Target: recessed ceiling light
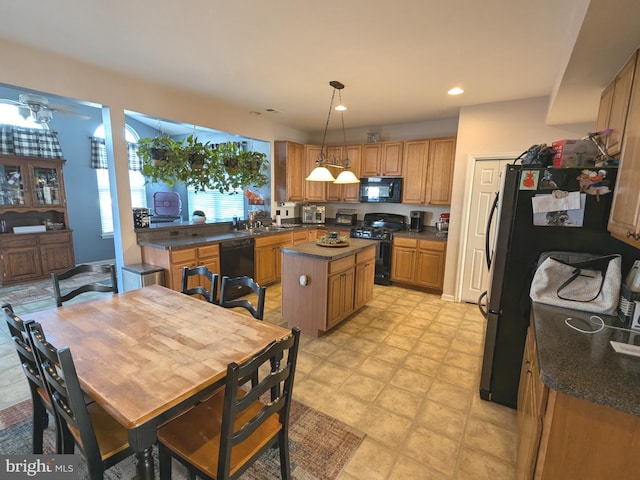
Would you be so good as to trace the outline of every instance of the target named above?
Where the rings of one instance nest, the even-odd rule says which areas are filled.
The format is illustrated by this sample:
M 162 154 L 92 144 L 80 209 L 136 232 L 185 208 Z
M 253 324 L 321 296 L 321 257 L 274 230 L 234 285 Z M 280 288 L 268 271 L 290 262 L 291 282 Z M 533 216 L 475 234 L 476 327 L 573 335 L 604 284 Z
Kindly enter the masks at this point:
M 455 87 L 451 89 L 448 92 L 449 95 L 459 95 L 463 93 L 465 91 L 461 88 L 459 87 Z
M 273 113 L 280 113 L 282 112 L 277 109 L 273 108 L 268 108 L 267 107 L 266 112 Z

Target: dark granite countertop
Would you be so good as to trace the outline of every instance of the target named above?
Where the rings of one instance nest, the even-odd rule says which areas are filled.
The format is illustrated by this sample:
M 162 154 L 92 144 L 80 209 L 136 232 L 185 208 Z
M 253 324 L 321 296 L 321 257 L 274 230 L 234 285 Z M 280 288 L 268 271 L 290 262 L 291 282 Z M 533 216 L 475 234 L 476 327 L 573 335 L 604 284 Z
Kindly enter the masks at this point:
M 162 233 L 154 234 L 154 232 L 147 229 L 137 229 L 137 245 L 166 250 L 179 249 L 195 247 L 232 240 L 280 234 L 302 229 L 317 228 L 324 228 L 313 225 L 298 225 L 294 227 L 288 226 L 277 228 L 271 225 L 265 227 L 249 230 L 229 231 L 229 227 L 210 226 L 205 224 L 180 229 L 176 228 L 164 228 Z
M 372 240 L 355 239 L 351 238 L 347 247 L 325 247 L 317 245 L 313 242 L 306 243 L 287 247 L 282 247 L 281 251 L 286 254 L 290 254 L 307 256 L 329 261 L 334 260 L 351 255 L 373 245 Z
M 442 234 L 445 232 L 438 232 L 437 227 L 430 226 L 426 226 L 422 232 L 411 232 L 407 230 L 394 232 L 394 237 L 407 238 L 415 238 L 421 240 L 431 240 L 438 241 L 447 242 L 447 236 Z
M 543 383 L 556 391 L 635 415 L 640 415 L 640 358 L 616 353 L 610 344 L 610 340 L 640 345 L 640 332 L 631 332 L 613 327 L 624 327 L 615 316 L 598 315 L 604 320 L 606 326 L 601 332 L 589 334 L 579 332 L 564 324 L 567 317 L 589 321 L 592 313 L 560 308 L 534 303 L 532 308 L 538 360 Z

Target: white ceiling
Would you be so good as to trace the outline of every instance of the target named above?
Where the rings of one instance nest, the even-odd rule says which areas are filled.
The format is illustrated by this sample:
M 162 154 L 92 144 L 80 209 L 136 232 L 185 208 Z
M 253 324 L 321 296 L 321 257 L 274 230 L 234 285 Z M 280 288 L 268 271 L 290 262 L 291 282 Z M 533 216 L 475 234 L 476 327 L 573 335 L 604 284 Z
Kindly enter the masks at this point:
M 461 106 L 551 95 L 549 123 L 575 123 L 595 120 L 600 90 L 640 43 L 640 2 L 636 0 L 406 0 L 384 1 L 360 0 L 235 0 L 183 0 L 179 3 L 150 0 L 96 2 L 83 0 L 60 0 L 49 2 L 34 0 L 0 0 L 0 37 L 58 53 L 108 69 L 221 98 L 244 109 L 270 116 L 280 123 L 308 131 L 323 130 L 331 94 L 330 80 L 344 82 L 343 99 L 349 108 L 344 117 L 347 128 L 394 124 L 456 117 Z M 446 95 L 447 89 L 460 85 L 466 92 L 457 98 Z

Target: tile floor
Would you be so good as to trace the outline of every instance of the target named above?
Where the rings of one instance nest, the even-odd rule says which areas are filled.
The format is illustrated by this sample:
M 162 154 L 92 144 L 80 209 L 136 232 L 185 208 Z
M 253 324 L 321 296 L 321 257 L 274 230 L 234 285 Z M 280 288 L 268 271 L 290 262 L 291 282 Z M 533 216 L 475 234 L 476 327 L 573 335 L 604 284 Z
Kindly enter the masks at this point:
M 342 473 L 341 480 L 473 479 L 510 480 L 514 478 L 517 428 L 516 411 L 479 399 L 478 390 L 485 321 L 476 306 L 442 301 L 439 296 L 401 288 L 375 285 L 373 301 L 325 335 L 316 339 L 303 334 L 293 397 L 365 433 L 364 440 Z M 0 409 L 29 397 L 25 376 L 17 364 L 17 356 L 4 327 L 0 328 Z M 280 305 L 280 285 L 268 286 L 264 320 L 282 325 Z M 13 306 L 19 315 L 54 306 L 51 301 Z

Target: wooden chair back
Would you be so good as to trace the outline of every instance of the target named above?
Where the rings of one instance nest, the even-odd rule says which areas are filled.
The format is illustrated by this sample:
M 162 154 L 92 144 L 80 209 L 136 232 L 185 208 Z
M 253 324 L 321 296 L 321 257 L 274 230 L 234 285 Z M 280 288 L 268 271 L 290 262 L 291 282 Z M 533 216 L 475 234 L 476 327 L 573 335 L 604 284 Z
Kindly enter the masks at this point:
M 288 443 L 289 416 L 299 343 L 300 331 L 294 327 L 290 336 L 279 342 L 273 342 L 260 353 L 241 365 L 233 362 L 228 365 L 225 386 L 213 396 L 158 429 L 160 468 L 161 479 L 169 478 L 172 456 L 185 464 L 190 471 L 203 478 L 214 478 L 218 480 L 237 478 L 266 451 L 277 443 L 279 448 L 282 479 L 290 479 L 290 467 Z M 265 364 L 269 365 L 269 373 L 258 383 L 247 390 L 246 384 Z M 211 459 L 211 451 L 219 453 L 217 459 Z
M 29 325 L 32 321 L 24 321 L 15 314 L 10 304 L 6 304 L 1 306 L 5 315 L 5 319 L 29 386 L 31 396 L 33 416 L 32 421 L 32 453 L 37 454 L 43 454 L 43 434 L 49 423 L 49 414 L 54 419 L 56 430 L 56 454 L 64 453 L 63 442 L 63 431 L 64 425 L 59 424 L 59 419 L 50 399 L 40 367 L 33 350 L 29 334 Z
M 243 276 L 232 278 L 223 275 L 221 283 L 220 305 L 226 308 L 232 308 L 239 307 L 244 308 L 249 311 L 255 319 L 262 320 L 264 316 L 264 307 L 266 295 L 266 287 L 258 285 L 253 278 L 247 276 Z M 247 298 L 232 299 L 232 300 L 227 299 L 227 291 L 238 286 L 249 287 L 253 293 L 257 295 L 257 299 L 255 305 Z
M 55 300 L 58 307 L 61 307 L 63 303 L 70 300 L 83 293 L 90 292 L 109 292 L 118 293 L 116 269 L 115 265 L 111 264 L 107 265 L 81 264 L 62 273 L 51 273 Z M 106 284 L 95 282 L 88 282 L 63 294 L 61 291 L 61 281 L 69 279 L 83 274 L 98 273 L 110 275 L 110 284 Z
M 47 341 L 40 324 L 34 322 L 30 327 L 32 342 L 39 361 L 41 361 L 42 370 L 53 404 L 61 419 L 66 422 L 73 439 L 86 460 L 89 475 L 92 480 L 103 479 L 104 471 L 133 453 L 128 444 L 126 430 L 120 425 L 94 402 L 87 405 L 78 378 L 71 352 L 68 347 L 57 349 Z
M 211 303 L 216 303 L 218 278 L 218 275 L 212 272 L 205 265 L 201 265 L 191 268 L 184 266 L 182 274 L 182 285 L 181 292 L 188 295 L 199 295 L 204 299 Z M 208 288 L 202 285 L 198 285 L 193 287 L 189 287 L 189 279 L 196 276 L 203 277 L 209 284 Z

